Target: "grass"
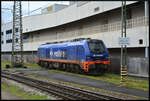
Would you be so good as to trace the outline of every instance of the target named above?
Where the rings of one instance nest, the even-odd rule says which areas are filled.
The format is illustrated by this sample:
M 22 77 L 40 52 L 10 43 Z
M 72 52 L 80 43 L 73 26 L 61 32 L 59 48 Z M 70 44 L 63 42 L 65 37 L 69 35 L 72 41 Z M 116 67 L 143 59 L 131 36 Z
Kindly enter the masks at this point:
M 24 66 L 28 67 L 29 68 L 42 68 L 37 64 L 25 63 L 24 62 Z M 6 64 L 12 65 L 11 64 L 11 62 L 1 61 L 1 68 L 2 70 L 5 69 Z M 23 68 L 23 67 L 22 66 L 22 68 Z
M 24 65 L 30 68 L 42 68 L 37 64 L 25 63 L 24 64 Z
M 29 100 L 38 100 L 36 99 L 41 100 L 50 100 L 50 98 L 46 97 L 48 96 L 42 95 L 41 95 L 31 92 L 24 91 L 24 89 L 22 88 L 16 87 L 18 86 L 10 85 L 9 83 L 9 85 L 2 82 L 1 85 L 2 91 L 4 91 L 8 92 L 12 95 L 18 97 L 22 99 Z
M 1 68 L 2 70 L 5 69 L 5 65 L 7 64 L 11 65 L 11 63 L 10 62 L 2 61 L 1 62 Z
M 58 70 L 48 70 L 49 73 L 61 73 L 65 74 L 70 75 L 78 76 L 92 79 L 97 80 L 105 81 L 111 83 L 115 84 L 119 86 L 120 86 L 120 75 L 114 74 L 109 74 L 109 73 L 99 76 L 94 76 L 79 74 L 67 72 Z M 149 84 L 148 80 L 141 80 L 130 77 L 128 77 L 127 80 L 126 85 L 124 85 L 124 87 L 131 88 L 139 89 L 140 90 L 149 91 Z M 25 63 L 25 67 L 26 66 L 29 68 L 41 68 L 39 65 L 35 64 Z M 4 70 L 4 66 L 7 64 L 10 64 L 10 62 L 8 62 L 2 61 L 2 67 Z

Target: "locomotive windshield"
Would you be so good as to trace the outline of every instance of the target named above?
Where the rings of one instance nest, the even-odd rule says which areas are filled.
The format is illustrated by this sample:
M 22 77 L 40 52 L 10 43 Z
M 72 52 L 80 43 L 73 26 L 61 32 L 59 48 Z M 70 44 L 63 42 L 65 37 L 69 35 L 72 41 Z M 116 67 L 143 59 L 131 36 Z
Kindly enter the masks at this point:
M 102 41 L 98 40 L 90 40 L 88 43 L 89 48 L 91 53 L 96 54 L 101 54 L 105 52 L 104 43 L 103 45 Z

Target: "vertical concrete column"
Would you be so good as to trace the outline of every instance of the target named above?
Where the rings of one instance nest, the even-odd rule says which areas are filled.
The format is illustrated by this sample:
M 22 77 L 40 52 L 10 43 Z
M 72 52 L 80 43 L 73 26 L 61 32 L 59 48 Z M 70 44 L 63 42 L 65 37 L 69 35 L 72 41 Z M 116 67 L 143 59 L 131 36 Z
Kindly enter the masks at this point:
M 148 51 L 149 44 L 148 46 L 149 41 L 149 37 L 148 26 L 150 25 L 146 26 L 146 44 L 145 53 L 145 57 L 148 58 L 149 54 L 149 49 Z M 149 17 L 149 2 L 147 1 L 145 1 L 145 18 Z
M 28 0 L 28 17 L 30 14 L 30 4 Z

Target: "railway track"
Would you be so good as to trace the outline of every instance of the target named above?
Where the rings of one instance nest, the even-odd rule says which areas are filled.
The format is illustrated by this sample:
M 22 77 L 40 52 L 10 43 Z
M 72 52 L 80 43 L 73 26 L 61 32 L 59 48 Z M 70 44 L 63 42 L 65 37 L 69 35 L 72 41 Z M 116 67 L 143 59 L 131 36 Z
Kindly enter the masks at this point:
M 85 90 L 64 85 L 52 82 L 48 82 L 40 80 L 35 79 L 20 75 L 21 74 L 18 74 L 7 72 L 2 71 L 1 74 L 2 77 L 9 79 L 14 80 L 21 83 L 26 84 L 26 85 L 34 87 L 43 91 L 59 97 L 65 100 L 120 100 L 120 98 L 117 98 L 109 96 L 103 95 L 98 93 Z

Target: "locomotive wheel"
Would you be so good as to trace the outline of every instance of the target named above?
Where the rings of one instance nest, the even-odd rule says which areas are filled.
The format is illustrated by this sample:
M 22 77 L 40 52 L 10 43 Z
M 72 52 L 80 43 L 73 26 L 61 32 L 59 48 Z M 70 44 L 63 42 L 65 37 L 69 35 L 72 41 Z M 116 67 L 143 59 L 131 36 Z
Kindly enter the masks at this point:
M 62 64 L 62 70 L 65 70 L 66 68 L 66 64 Z
M 80 67 L 77 65 L 75 65 L 75 73 L 80 73 Z
M 52 62 L 52 69 L 56 69 L 55 64 L 56 63 Z
M 47 66 L 47 62 L 43 62 L 44 68 L 48 67 Z
M 41 66 L 44 67 L 44 63 L 45 62 L 41 61 Z
M 42 63 L 42 67 L 45 68 L 46 66 L 44 60 Z
M 74 68 L 75 68 L 74 64 L 70 64 L 70 72 L 74 72 Z
M 63 70 L 63 64 L 61 62 L 59 65 L 59 70 Z
M 64 71 L 67 71 L 68 65 L 69 64 L 64 64 L 65 68 L 64 67 Z
M 69 72 L 71 71 L 69 66 L 68 68 L 67 66 L 66 71 Z
M 74 65 L 72 69 L 72 72 L 75 72 L 76 70 L 76 65 Z
M 43 67 L 46 68 L 46 62 L 43 62 Z
M 49 66 L 49 67 L 47 68 L 52 69 L 52 63 L 50 61 Z
M 45 68 L 48 68 L 49 67 L 49 63 L 47 62 L 45 62 Z
M 39 65 L 41 66 L 41 61 L 39 61 L 38 64 Z
M 70 64 L 67 64 L 67 66 L 66 71 L 69 72 L 71 71 Z

